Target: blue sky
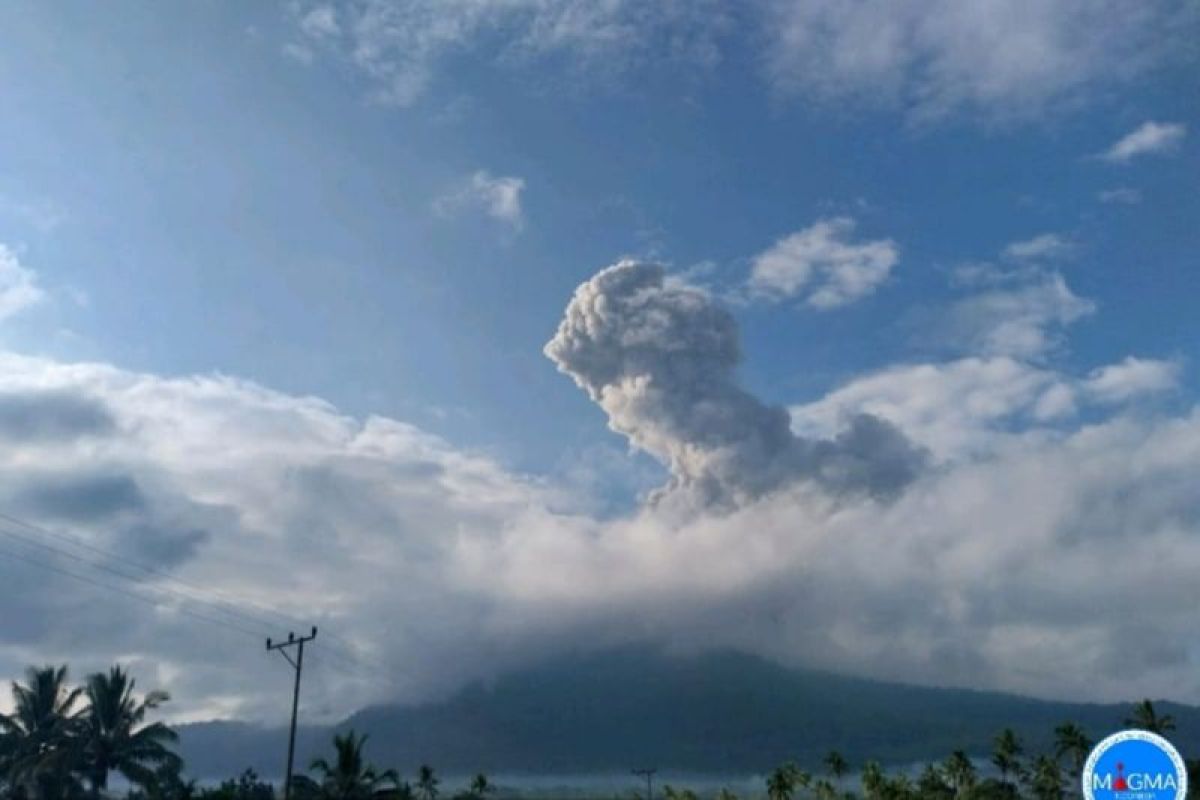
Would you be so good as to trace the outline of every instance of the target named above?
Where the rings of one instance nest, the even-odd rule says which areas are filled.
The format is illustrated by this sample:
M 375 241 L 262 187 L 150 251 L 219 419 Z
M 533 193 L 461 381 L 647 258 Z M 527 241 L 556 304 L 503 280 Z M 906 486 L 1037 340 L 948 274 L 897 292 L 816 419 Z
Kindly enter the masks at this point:
M 1067 268 L 1070 285 L 1105 311 L 1075 329 L 1065 363 L 1084 370 L 1101 364 L 1115 348 L 1158 357 L 1188 357 L 1196 349 L 1188 312 L 1198 284 L 1192 263 L 1195 153 L 1187 139 L 1172 157 L 1150 156 L 1120 165 L 1089 159 L 1148 119 L 1194 125 L 1195 103 L 1185 103 L 1194 63 L 1162 64 L 1122 92 L 1101 86 L 1083 109 L 1052 96 L 1026 118 L 1011 108 L 954 109 L 932 122 L 915 121 L 893 103 L 784 96 L 763 77 L 751 32 L 727 33 L 719 65 L 676 63 L 573 65 L 569 53 L 497 66 L 468 42 L 439 58 L 429 87 L 407 107 L 371 102 L 372 81 L 330 53 L 306 65 L 282 53 L 298 37 L 294 15 L 277 8 L 128 9 L 107 14 L 83 4 L 57 8 L 9 6 L 2 75 L 12 110 L 4 125 L 5 238 L 56 292 L 53 305 L 13 321 L 6 337 L 22 349 L 170 374 L 217 371 L 248 377 L 290 392 L 318 394 L 355 413 L 386 413 L 416 420 L 460 444 L 491 448 L 523 468 L 544 469 L 564 451 L 604 437 L 600 419 L 539 353 L 574 285 L 621 254 L 654 257 L 680 270 L 707 261 L 732 282 L 774 241 L 823 217 L 854 216 L 864 238 L 893 238 L 902 255 L 886 285 L 854 307 L 828 314 L 782 306 L 741 309 L 749 384 L 775 403 L 810 399 L 863 370 L 927 354 L 905 325 L 906 314 L 947 301 L 946 273 L 958 263 L 993 258 L 1006 244 L 1050 232 L 1069 238 L 1080 250 Z M 523 179 L 520 231 L 470 208 L 439 217 L 435 202 L 478 170 Z M 1138 204 L 1103 203 L 1098 194 L 1126 187 L 1141 193 Z M 605 62 L 636 58 L 615 46 Z
M 544 355 L 576 287 L 623 257 L 666 265 L 665 309 L 683 284 L 733 315 L 744 355 L 731 380 L 757 405 L 790 408 L 797 435 L 834 437 L 850 412 L 876 413 L 946 470 L 990 468 L 1026 442 L 1063 441 L 1114 425 L 1138 442 L 1191 419 L 1196 401 L 1197 191 L 1195 4 L 1069 1 L 1022 15 L 1004 2 L 797 3 L 447 2 L 364 0 L 347 4 L 5 4 L 0 10 L 0 82 L 8 111 L 0 120 L 0 336 L 17 388 L 154 385 L 135 396 L 193 392 L 274 392 L 308 421 L 327 412 L 357 425 L 374 416 L 413 426 L 441 465 L 482 458 L 500 483 L 538 496 L 487 507 L 492 533 L 512 527 L 509 503 L 584 515 L 583 528 L 657 515 L 642 499 L 656 485 L 723 480 L 662 438 L 680 435 L 678 409 L 626 419 L 582 355 Z M 162 478 L 178 467 L 155 441 L 98 456 L 101 471 L 121 462 L 146 496 L 161 481 L 177 502 L 241 509 L 211 476 Z M 881 643 L 814 658 L 823 666 L 913 680 L 938 648 L 899 657 Z M 494 633 L 498 665 L 534 640 L 553 650 L 572 625 L 531 613 L 519 632 Z M 1004 679 L 999 668 L 984 684 L 1043 694 L 1088 695 L 1082 687 L 1036 674 Z M 190 705 L 214 713 L 260 713 L 249 695 L 221 706 L 215 671 Z M 995 654 L 974 652 L 934 681 L 963 682 Z M 732 635 L 728 642 L 807 664 L 813 655 Z M 445 686 L 424 674 L 389 690 L 416 696 Z M 78 533 L 107 542 L 113 521 L 79 518 Z M 761 489 L 735 482 L 730 501 L 744 514 Z M 528 612 L 534 600 L 517 591 L 496 606 Z M 1170 673 L 1146 667 L 1144 687 L 1168 686 Z M 1103 646 L 1095 645 L 1084 672 L 1102 672 Z M 1199 531 L 1194 505 L 1178 499 L 1191 532 Z M 1048 665 L 1064 662 L 1023 640 Z M 670 436 L 646 423 L 671 418 Z M 261 602 L 293 607 L 283 594 Z

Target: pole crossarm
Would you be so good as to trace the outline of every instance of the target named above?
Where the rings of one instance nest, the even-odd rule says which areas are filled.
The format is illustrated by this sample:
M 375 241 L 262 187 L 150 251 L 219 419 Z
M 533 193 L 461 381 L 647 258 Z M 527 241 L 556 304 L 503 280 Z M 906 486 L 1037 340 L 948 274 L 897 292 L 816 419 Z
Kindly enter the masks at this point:
M 305 644 L 315 639 L 317 635 L 317 627 L 313 626 L 309 635 L 296 636 L 294 632 L 289 632 L 287 640 L 273 643 L 269 637 L 266 641 L 266 651 L 278 651 L 293 668 L 294 674 L 293 700 L 284 788 L 284 800 L 290 800 L 294 758 L 295 742 L 299 694 Z M 296 658 L 294 661 L 287 650 L 292 647 L 296 647 Z
M 632 770 L 632 774 L 645 778 L 647 787 L 646 800 L 653 800 L 653 776 L 657 773 L 657 768 L 640 768 Z

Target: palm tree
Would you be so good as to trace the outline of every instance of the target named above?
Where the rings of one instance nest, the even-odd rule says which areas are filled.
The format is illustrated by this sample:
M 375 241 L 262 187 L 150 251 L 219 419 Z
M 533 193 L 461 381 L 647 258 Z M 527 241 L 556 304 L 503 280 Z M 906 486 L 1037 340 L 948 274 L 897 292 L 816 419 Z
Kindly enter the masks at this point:
M 793 762 L 789 761 L 784 766 L 791 776 L 793 790 L 806 790 L 812 785 L 812 775 L 808 772 L 800 768 Z
M 1144 699 L 1133 707 L 1132 716 L 1124 720 L 1127 726 L 1138 728 L 1160 735 L 1175 729 L 1175 721 L 1171 715 L 1158 716 L 1151 699 Z
M 819 800 L 832 800 L 837 797 L 837 791 L 835 786 L 829 780 L 821 779 L 814 784 L 814 793 Z
M 81 730 L 85 769 L 94 798 L 107 788 L 109 773 L 117 771 L 136 786 L 148 786 L 155 781 L 154 767 L 161 765 L 177 770 L 182 766 L 179 758 L 168 746 L 178 740 L 177 734 L 161 722 L 143 724 L 147 713 L 170 699 L 166 692 L 152 691 L 139 701 L 134 694 L 135 681 L 119 666 L 115 666 L 107 673 L 98 673 L 89 677 L 85 688 L 88 705 Z
M 918 781 L 917 788 L 920 798 L 940 799 L 953 797 L 954 791 L 946 782 L 941 771 L 931 764 L 927 764 Z
M 849 765 L 843 756 L 836 751 L 831 751 L 825 757 L 824 762 L 834 780 L 839 782 L 849 769 Z
M 160 764 L 154 768 L 154 780 L 139 790 L 133 790 L 128 793 L 127 800 L 195 800 L 202 796 L 196 781 L 183 778 L 180 765 Z M 266 787 L 267 794 L 255 793 L 241 786 L 236 790 L 225 789 L 233 782 L 228 782 L 216 791 L 215 797 L 236 797 L 240 800 L 274 800 L 273 790 L 267 784 L 256 784 Z M 256 780 L 256 776 L 251 769 L 242 774 L 244 782 L 247 774 Z M 203 797 L 209 797 L 212 792 L 204 792 Z M 238 789 L 241 793 L 233 794 Z
M 359 737 L 351 730 L 345 735 L 335 735 L 333 741 L 336 757 L 332 765 L 323 758 L 314 759 L 310 770 L 320 773 L 321 800 L 357 800 L 369 798 L 389 784 L 396 786 L 399 777 L 393 769 L 379 772 L 364 760 L 362 751 L 368 736 Z
M 1046 755 L 1039 755 L 1034 763 L 1028 781 L 1032 795 L 1038 800 L 1062 800 L 1063 794 L 1063 781 L 1058 761 Z
M 955 750 L 947 760 L 943 768 L 947 783 L 951 786 L 957 796 L 962 796 L 969 792 L 974 786 L 976 781 L 976 769 L 963 750 Z
M 40 668 L 30 667 L 26 673 L 26 684 L 12 682 L 13 713 L 0 715 L 0 737 L 4 739 L 2 773 L 13 791 L 23 791 L 46 798 L 77 794 L 77 784 L 72 773 L 80 757 L 78 736 L 81 712 L 75 708 L 82 693 L 80 689 L 67 687 L 67 666 L 56 667 L 47 666 Z
M 1010 785 L 1008 779 L 1010 774 L 1019 775 L 1021 768 L 1020 757 L 1023 751 L 1023 746 L 1014 731 L 1010 728 L 1006 728 L 995 738 L 992 760 L 993 765 L 1000 771 L 1001 781 L 1006 786 Z
M 666 800 L 699 800 L 695 792 L 689 789 L 685 789 L 679 790 L 669 785 L 664 785 L 663 790 L 663 795 Z
M 864 796 L 872 800 L 878 800 L 881 796 L 886 785 L 886 777 L 880 764 L 876 761 L 868 761 L 863 768 L 861 778 Z
M 1056 727 L 1055 732 L 1056 741 L 1055 750 L 1055 757 L 1060 760 L 1067 758 L 1069 766 L 1069 773 L 1072 779 L 1072 784 L 1077 784 L 1081 777 L 1083 768 L 1093 743 L 1076 723 L 1067 722 Z
M 472 797 L 482 799 L 488 794 L 494 791 L 494 787 L 489 781 L 485 774 L 479 773 L 474 776 L 469 787 L 469 792 Z
M 786 764 L 774 769 L 767 779 L 767 795 L 770 800 L 790 800 L 795 789 L 795 770 L 791 764 Z
M 438 787 L 439 781 L 432 767 L 426 764 L 422 764 L 419 768 L 418 772 L 417 787 L 417 794 L 424 800 L 435 800 L 439 792 Z
M 715 796 L 715 800 L 739 800 L 739 796 L 727 787 L 722 787 Z
M 885 775 L 885 781 L 883 787 L 883 797 L 889 800 L 911 800 L 918 797 L 916 789 L 908 776 L 904 774 L 900 774 L 893 778 L 887 778 Z

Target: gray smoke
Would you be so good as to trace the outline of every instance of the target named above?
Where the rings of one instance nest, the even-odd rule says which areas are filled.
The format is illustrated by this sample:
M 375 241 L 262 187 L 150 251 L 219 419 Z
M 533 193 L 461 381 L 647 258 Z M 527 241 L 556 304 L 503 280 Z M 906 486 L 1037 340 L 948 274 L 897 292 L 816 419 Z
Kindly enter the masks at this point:
M 545 354 L 608 413 L 610 428 L 665 464 L 673 477 L 658 495 L 680 494 L 707 506 L 739 506 L 777 489 L 807 480 L 834 492 L 855 491 L 884 497 L 897 491 L 913 479 L 924 463 L 924 454 L 890 423 L 866 414 L 850 419 L 846 429 L 832 440 L 812 440 L 793 435 L 786 410 L 766 405 L 737 385 L 733 373 L 741 357 L 734 318 L 700 290 L 666 279 L 662 266 L 623 260 L 599 273 L 577 288 L 554 338 L 545 346 Z

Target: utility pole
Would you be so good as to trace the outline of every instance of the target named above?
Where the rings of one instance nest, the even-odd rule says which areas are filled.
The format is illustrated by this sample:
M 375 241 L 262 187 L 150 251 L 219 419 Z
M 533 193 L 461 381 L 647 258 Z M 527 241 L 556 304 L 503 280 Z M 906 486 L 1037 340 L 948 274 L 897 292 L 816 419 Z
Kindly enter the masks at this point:
M 645 777 L 647 788 L 646 800 L 653 800 L 653 796 L 652 783 L 653 777 L 656 772 L 656 768 L 643 768 L 639 769 L 633 769 L 632 774 Z
M 294 672 L 294 688 L 284 790 L 284 800 L 290 800 L 292 779 L 300 681 L 302 672 L 304 648 L 305 643 L 316 638 L 317 632 L 317 627 L 313 625 L 310 635 L 297 637 L 293 632 L 289 632 L 287 641 L 272 644 L 270 637 L 266 641 L 266 647 L 267 651 L 276 650 L 292 665 Z M 295 660 L 288 654 L 287 649 L 293 646 L 297 647 L 297 655 Z

